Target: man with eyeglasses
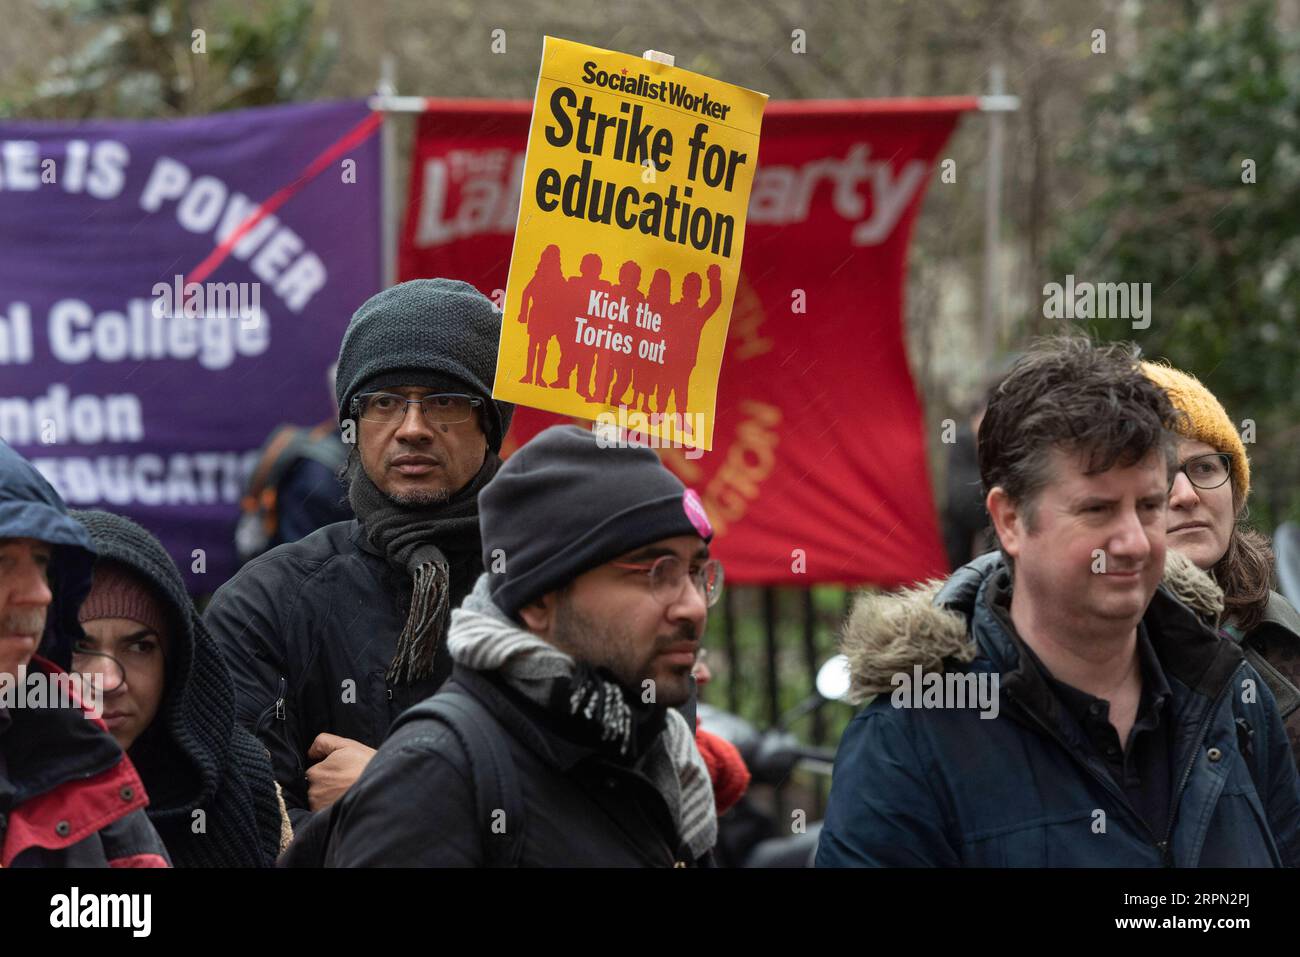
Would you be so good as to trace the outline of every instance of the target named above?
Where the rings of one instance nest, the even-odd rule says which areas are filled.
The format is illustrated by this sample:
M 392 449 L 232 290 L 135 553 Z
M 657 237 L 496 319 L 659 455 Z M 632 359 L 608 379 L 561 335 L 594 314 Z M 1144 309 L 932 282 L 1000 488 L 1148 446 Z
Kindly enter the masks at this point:
M 451 679 L 433 698 L 404 715 L 359 780 L 335 808 L 326 858 L 328 866 L 692 866 L 710 863 L 717 830 L 712 784 L 688 723 L 673 707 L 686 703 L 709 607 L 722 587 L 722 566 L 708 555 L 712 531 L 700 501 L 647 448 L 604 448 L 593 434 L 572 425 L 548 428 L 514 453 L 479 497 L 485 572 L 453 617 L 448 643 L 455 664 Z M 505 562 L 495 567 L 488 556 L 499 551 Z M 476 730 L 487 744 L 474 745 Z
M 1171 477 L 1185 485 L 1179 464 L 1207 485 L 1217 465 L 1172 458 L 1176 406 L 1142 371 L 1129 344 L 1063 338 L 1042 341 L 1023 354 L 991 392 L 978 437 L 981 480 L 1000 549 L 967 563 L 942 584 L 860 599 L 843 632 L 855 699 L 876 696 L 847 727 L 841 741 L 817 858 L 817 866 L 1070 867 L 1293 867 L 1300 863 L 1300 786 L 1274 695 L 1239 649 L 1211 627 L 1224 595 L 1212 579 L 1166 542 Z
M 238 718 L 267 745 L 296 830 L 339 798 L 356 779 L 401 711 L 432 694 L 450 674 L 451 662 L 444 643 L 450 615 L 483 570 L 477 504 L 479 493 L 500 467 L 499 451 L 514 407 L 491 400 L 501 318 L 490 301 L 470 285 L 444 278 L 405 282 L 375 295 L 356 311 L 343 338 L 334 382 L 344 440 L 353 440 L 344 477 L 355 519 L 329 525 L 298 541 L 282 545 L 253 560 L 216 593 L 204 616 L 234 674 Z

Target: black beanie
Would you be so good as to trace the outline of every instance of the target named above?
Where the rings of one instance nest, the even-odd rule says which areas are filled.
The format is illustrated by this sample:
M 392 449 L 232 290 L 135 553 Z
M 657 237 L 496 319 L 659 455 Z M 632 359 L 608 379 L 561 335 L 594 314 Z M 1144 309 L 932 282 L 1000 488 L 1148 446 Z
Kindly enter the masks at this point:
M 496 606 L 513 618 L 519 608 L 619 555 L 665 538 L 695 534 L 707 543 L 713 534 L 698 496 L 666 468 L 650 448 L 606 446 L 590 431 L 570 425 L 547 428 L 513 453 L 478 496 L 484 567 L 492 570 L 495 550 L 500 549 L 506 571 L 489 575 L 489 591 Z
M 490 449 L 499 451 L 513 412 L 513 404 L 494 401 L 491 396 L 500 334 L 500 316 L 490 300 L 466 282 L 439 278 L 414 280 L 395 285 L 371 297 L 353 315 L 341 345 L 335 381 L 340 423 L 352 416 L 351 398 L 381 382 L 393 385 L 392 373 L 406 372 L 400 385 L 420 385 L 426 376 L 461 384 L 470 394 L 484 399 L 483 427 Z

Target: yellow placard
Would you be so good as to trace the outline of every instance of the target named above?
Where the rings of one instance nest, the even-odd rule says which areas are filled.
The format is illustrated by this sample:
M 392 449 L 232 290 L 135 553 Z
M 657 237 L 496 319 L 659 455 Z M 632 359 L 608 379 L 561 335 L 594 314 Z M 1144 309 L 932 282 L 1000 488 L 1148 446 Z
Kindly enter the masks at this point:
M 505 301 L 493 397 L 653 435 L 662 443 L 711 450 L 718 378 L 739 272 L 749 196 L 757 158 L 765 95 L 639 57 L 546 37 L 530 130 Z

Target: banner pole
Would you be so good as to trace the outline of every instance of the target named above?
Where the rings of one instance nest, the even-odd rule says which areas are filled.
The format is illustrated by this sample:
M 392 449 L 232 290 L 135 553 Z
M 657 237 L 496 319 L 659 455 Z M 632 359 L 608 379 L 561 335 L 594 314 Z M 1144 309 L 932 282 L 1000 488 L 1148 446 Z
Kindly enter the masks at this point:
M 380 248 L 382 289 L 395 285 L 397 273 L 397 236 L 398 222 L 396 181 L 397 175 L 397 162 L 394 123 L 390 110 L 378 110 L 382 113 L 381 138 L 381 227 Z M 375 96 L 370 101 L 371 110 L 376 110 L 375 101 L 394 99 L 396 91 L 396 61 L 392 53 L 385 53 L 381 58 L 380 77 Z
M 427 108 L 427 101 L 426 97 L 404 96 L 378 93 L 368 98 L 367 103 L 370 109 L 377 112 L 392 113 L 423 113 Z
M 370 109 L 377 112 L 394 113 L 424 113 L 429 107 L 429 98 L 417 96 L 383 95 L 376 94 L 368 98 L 367 103 Z M 1019 109 L 1020 99 L 1017 95 L 981 95 L 976 97 L 978 112 L 989 113 L 1015 112 Z M 796 101 L 773 101 L 779 105 Z
M 990 110 L 985 192 L 983 306 L 982 325 L 986 343 L 991 356 L 1001 348 L 1000 294 L 997 259 L 1000 236 L 1000 217 L 1004 140 L 1002 109 Z M 991 99 L 1005 98 L 1005 69 L 1001 63 L 994 63 L 990 71 Z

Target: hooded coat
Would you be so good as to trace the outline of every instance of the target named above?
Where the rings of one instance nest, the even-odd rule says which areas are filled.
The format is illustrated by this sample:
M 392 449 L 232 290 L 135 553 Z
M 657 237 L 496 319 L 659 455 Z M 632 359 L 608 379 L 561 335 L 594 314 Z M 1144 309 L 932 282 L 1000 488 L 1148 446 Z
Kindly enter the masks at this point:
M 892 595 L 860 599 L 842 635 L 856 696 L 879 695 L 850 723 L 841 742 L 817 858 L 817 866 L 1250 866 L 1294 866 L 1300 859 L 1300 784 L 1272 694 L 1235 643 L 1221 639 L 1210 625 L 1222 606 L 1218 586 L 1173 549 L 1168 550 L 1164 580 L 1142 619 L 1170 688 L 1170 819 L 1167 833 L 1152 834 L 1074 723 L 1064 719 L 1054 694 L 1025 654 L 1024 645 L 993 609 L 994 599 L 1009 597 L 1012 581 L 1000 553 L 990 553 L 966 565 L 946 581 Z M 894 675 L 921 672 L 997 678 L 997 717 L 986 719 L 977 708 L 893 708 Z
M 178 867 L 271 867 L 292 834 L 266 749 L 250 732 L 235 723 L 234 683 L 219 650 L 196 611 L 179 572 L 162 545 L 151 533 L 127 518 L 100 511 L 71 512 L 72 517 L 89 532 L 100 561 L 112 560 L 128 568 L 146 583 L 167 611 L 170 628 L 163 701 L 154 720 L 128 750 L 152 798 L 147 813 Z M 196 834 L 195 821 L 204 823 Z
M 1291 744 L 1293 756 L 1300 768 L 1300 613 L 1278 592 L 1271 592 L 1261 621 L 1244 634 L 1230 623 L 1224 629 L 1233 640 L 1240 642 L 1247 660 L 1261 675 L 1274 695 Z
M 73 707 L 0 708 L 0 867 L 168 867 L 167 852 L 143 810 L 149 798 L 137 772 L 98 718 L 91 718 L 76 701 Z M 0 538 L 32 538 L 54 545 L 49 577 L 52 596 L 39 654 L 33 658 L 28 671 L 52 676 L 66 668 L 73 643 L 83 637 L 76 613 L 89 589 L 94 557 L 88 535 L 66 513 L 64 503 L 36 469 L 4 443 L 0 441 Z

